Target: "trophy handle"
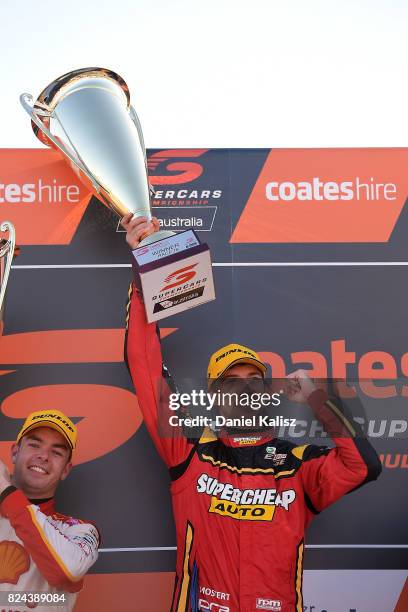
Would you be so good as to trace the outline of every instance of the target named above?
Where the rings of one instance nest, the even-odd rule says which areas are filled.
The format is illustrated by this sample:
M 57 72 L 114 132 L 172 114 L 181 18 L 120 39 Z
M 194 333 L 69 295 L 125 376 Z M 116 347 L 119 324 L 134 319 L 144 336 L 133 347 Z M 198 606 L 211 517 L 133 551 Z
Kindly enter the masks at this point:
M 6 256 L 5 269 L 3 281 L 0 288 L 0 311 L 1 311 L 5 295 L 6 289 L 7 284 L 12 262 L 14 252 L 15 248 L 15 229 L 11 222 L 5 221 L 0 224 L 0 231 L 3 232 L 9 231 L 9 238 L 6 242 L 0 249 L 0 257 Z
M 63 130 L 66 133 L 63 126 L 55 112 L 53 113 L 47 110 L 44 105 L 44 109 L 34 108 L 33 95 L 26 93 L 20 94 L 20 102 L 34 123 L 59 150 L 61 150 L 64 155 L 69 158 L 72 163 L 81 171 L 85 174 L 92 184 L 97 193 L 100 193 L 100 188 L 94 177 L 80 157 L 74 146 L 71 144 L 76 153 L 76 156 L 57 139 L 52 134 L 42 121 L 40 117 L 49 117 L 53 114 Z

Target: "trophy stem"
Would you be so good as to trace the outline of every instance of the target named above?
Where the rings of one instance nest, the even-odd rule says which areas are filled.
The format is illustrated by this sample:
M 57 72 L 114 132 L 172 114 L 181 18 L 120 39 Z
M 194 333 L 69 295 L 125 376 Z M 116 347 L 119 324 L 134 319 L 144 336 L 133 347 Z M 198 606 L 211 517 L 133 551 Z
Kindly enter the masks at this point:
M 168 230 L 159 230 L 159 231 L 149 235 L 141 240 L 138 246 L 138 248 L 152 244 L 160 240 L 171 237 L 172 236 L 176 233 Z

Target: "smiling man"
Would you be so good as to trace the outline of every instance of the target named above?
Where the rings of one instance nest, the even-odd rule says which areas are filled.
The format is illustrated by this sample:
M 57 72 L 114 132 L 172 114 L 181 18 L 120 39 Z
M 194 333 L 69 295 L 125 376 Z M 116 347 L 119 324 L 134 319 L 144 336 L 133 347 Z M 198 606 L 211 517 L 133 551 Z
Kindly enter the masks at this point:
M 146 426 L 160 455 L 168 466 L 177 536 L 176 578 L 171 612 L 263 612 L 303 612 L 302 582 L 305 532 L 314 516 L 350 492 L 377 478 L 382 470 L 378 456 L 339 397 L 330 396 L 302 370 L 289 374 L 286 379 L 274 381 L 291 402 L 307 404 L 315 418 L 321 422 L 334 444 L 331 448 L 312 444 L 299 444 L 277 437 L 274 429 L 263 425 L 257 427 L 235 426 L 203 431 L 193 438 L 179 427 L 170 431 L 165 425 L 169 410 L 168 396 L 174 388 L 162 358 L 157 325 L 147 322 L 142 296 L 134 284 L 130 297 L 127 322 L 126 357 Z M 239 400 L 244 393 L 250 396 L 268 390 L 265 365 L 255 351 L 235 343 L 219 348 L 210 358 L 207 373 L 208 388 L 226 395 L 236 392 L 231 404 L 222 402 L 217 406 L 218 412 L 226 418 L 238 413 Z M 122 220 L 129 246 L 134 249 L 148 232 L 157 231 L 158 223 L 129 215 Z M 333 529 L 343 527 L 334 523 Z
M 58 513 L 55 508 L 54 496 L 59 483 L 68 476 L 72 468 L 72 457 L 76 447 L 77 431 L 72 421 L 64 414 L 56 410 L 33 412 L 27 418 L 11 450 L 11 456 L 14 469 L 11 477 L 4 463 L 0 462 L 0 611 L 27 611 L 35 606 L 35 610 L 58 611 L 73 611 L 78 591 L 82 589 L 84 576 L 98 557 L 99 532 L 92 524 Z M 47 606 L 43 606 L 45 593 Z

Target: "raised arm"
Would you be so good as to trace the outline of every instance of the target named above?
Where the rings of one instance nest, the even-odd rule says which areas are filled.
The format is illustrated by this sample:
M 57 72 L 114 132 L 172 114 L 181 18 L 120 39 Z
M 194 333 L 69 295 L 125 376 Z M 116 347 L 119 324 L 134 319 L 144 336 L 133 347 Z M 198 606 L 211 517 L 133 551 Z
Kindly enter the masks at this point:
M 129 295 L 127 318 L 127 327 L 125 341 L 125 357 L 137 395 L 140 408 L 150 435 L 160 455 L 169 467 L 174 467 L 186 460 L 194 445 L 183 436 L 181 429 L 170 426 L 168 420 L 171 414 L 168 405 L 168 398 L 172 390 L 172 384 L 170 376 L 163 363 L 161 351 L 159 332 L 156 324 L 147 322 L 142 296 L 132 283 Z M 141 236 L 145 235 L 149 227 L 148 223 L 140 219 L 132 220 L 130 215 L 121 222 L 127 231 L 127 240 L 130 248 L 136 248 Z M 159 227 L 154 224 L 155 230 Z
M 326 431 L 335 444 L 335 448 L 330 448 L 313 445 L 307 445 L 303 448 L 301 457 L 302 461 L 301 472 L 304 489 L 315 511 L 319 512 L 339 499 L 344 495 L 368 482 L 377 479 L 381 472 L 381 464 L 376 452 L 364 435 L 359 425 L 352 419 L 352 415 L 338 397 L 329 397 L 325 391 L 316 388 L 308 377 L 306 372 L 301 370 L 291 375 L 296 381 L 298 388 L 298 402 L 301 395 L 305 398 L 313 410 L 316 417 L 323 425 Z

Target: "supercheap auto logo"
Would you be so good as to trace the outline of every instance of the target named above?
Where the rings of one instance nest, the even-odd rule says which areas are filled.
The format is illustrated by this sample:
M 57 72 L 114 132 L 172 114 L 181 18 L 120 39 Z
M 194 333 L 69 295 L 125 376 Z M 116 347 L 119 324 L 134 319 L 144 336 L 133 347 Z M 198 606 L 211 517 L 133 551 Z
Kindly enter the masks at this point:
M 388 242 L 408 195 L 408 177 L 405 170 L 408 160 L 408 149 L 288 149 L 284 150 L 271 150 L 260 173 L 231 237 L 232 243 L 315 243 L 358 242 Z
M 276 508 L 281 507 L 288 511 L 290 506 L 294 501 L 296 497 L 296 492 L 292 489 L 288 489 L 278 493 L 276 489 L 248 489 L 242 490 L 238 488 L 234 488 L 231 484 L 221 482 L 205 473 L 202 473 L 197 481 L 197 492 L 206 494 L 211 496 L 210 503 L 209 512 L 239 520 L 260 521 L 272 521 Z

